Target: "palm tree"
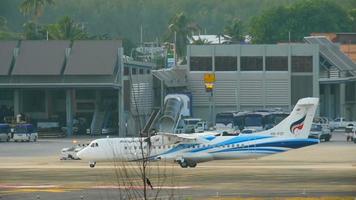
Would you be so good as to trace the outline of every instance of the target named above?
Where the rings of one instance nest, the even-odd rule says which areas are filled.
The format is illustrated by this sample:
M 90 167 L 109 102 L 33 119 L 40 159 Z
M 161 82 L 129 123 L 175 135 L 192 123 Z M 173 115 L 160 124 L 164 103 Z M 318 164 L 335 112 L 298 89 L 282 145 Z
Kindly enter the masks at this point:
M 28 15 L 32 16 L 32 20 L 36 22 L 37 22 L 38 18 L 43 14 L 45 6 L 48 5 L 53 5 L 55 1 L 56 0 L 25 0 L 21 3 L 20 8 L 20 12 L 24 15 Z
M 68 16 L 64 16 L 63 18 L 59 20 L 59 22 L 55 24 L 51 24 L 47 26 L 47 29 L 49 36 L 50 39 L 61 40 L 77 40 L 86 39 L 90 38 L 88 33 L 85 29 L 82 24 L 76 23 Z
M 23 25 L 23 35 L 24 39 L 31 40 L 42 40 L 46 38 L 46 32 L 45 28 L 41 25 L 39 25 L 32 21 L 29 21 Z
M 176 14 L 170 21 L 168 28 L 169 34 L 169 38 L 175 38 L 176 51 L 178 58 L 183 58 L 186 52 L 186 46 L 189 42 L 189 38 L 191 38 L 192 34 L 192 32 L 199 30 L 198 25 L 193 23 L 185 16 L 183 12 Z
M 240 42 L 244 40 L 243 31 L 243 25 L 240 19 L 236 18 L 232 20 L 232 21 L 229 25 L 225 26 L 224 31 L 225 34 L 231 36 L 232 39 L 231 40 L 236 43 Z

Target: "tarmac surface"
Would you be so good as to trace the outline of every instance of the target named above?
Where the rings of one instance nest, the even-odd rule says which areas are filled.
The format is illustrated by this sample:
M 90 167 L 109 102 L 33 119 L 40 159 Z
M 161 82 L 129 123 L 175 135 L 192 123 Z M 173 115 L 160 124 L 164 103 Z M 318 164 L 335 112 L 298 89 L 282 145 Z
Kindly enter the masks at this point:
M 157 162 L 150 164 L 147 172 L 154 189 L 148 189 L 148 195 L 153 199 L 157 196 L 161 199 L 208 199 L 252 198 L 271 199 L 278 198 L 287 199 L 312 197 L 317 199 L 325 197 L 343 199 L 356 199 L 356 144 L 347 142 L 344 133 L 334 133 L 331 142 L 325 142 L 312 146 L 269 156 L 259 159 L 245 160 L 214 161 L 200 164 L 195 168 L 182 169 L 177 165 L 169 163 Z M 142 195 L 143 188 L 139 174 L 141 168 L 135 163 L 98 163 L 96 168 L 90 169 L 87 162 L 70 160 L 60 161 L 60 150 L 64 147 L 72 146 L 72 139 L 44 139 L 34 143 L 0 143 L 0 200 L 35 199 L 68 200 L 73 199 L 97 200 L 106 199 L 139 199 Z M 78 138 L 78 143 L 86 143 L 92 139 L 89 138 Z

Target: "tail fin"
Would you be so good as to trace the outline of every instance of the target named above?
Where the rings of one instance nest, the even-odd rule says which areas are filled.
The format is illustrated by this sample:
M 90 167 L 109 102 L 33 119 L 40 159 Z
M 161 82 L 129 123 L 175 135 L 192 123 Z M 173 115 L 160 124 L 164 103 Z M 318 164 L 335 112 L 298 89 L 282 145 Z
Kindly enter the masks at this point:
M 287 137 L 306 138 L 308 137 L 318 104 L 320 98 L 307 97 L 309 98 L 303 98 L 299 100 L 290 115 L 273 128 L 268 130 L 263 133 L 282 137 Z

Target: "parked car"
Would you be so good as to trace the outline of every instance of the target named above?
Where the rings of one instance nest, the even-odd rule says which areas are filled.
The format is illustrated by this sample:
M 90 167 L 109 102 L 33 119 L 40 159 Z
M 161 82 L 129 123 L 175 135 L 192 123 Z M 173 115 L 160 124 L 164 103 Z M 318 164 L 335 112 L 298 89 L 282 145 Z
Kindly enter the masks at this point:
M 194 133 L 197 131 L 205 130 L 207 129 L 207 125 L 205 121 L 199 118 L 187 118 L 180 120 L 180 121 L 177 128 L 175 129 L 175 133 Z M 201 127 L 197 127 L 198 123 L 200 123 L 199 126 Z
M 343 128 L 347 128 L 345 127 L 349 124 L 355 124 L 356 122 L 354 122 L 347 120 L 346 119 L 342 117 L 337 117 L 339 118 L 336 118 L 332 121 L 330 121 L 330 128 L 333 130 Z
M 31 141 L 36 142 L 38 138 L 38 134 L 35 128 L 32 124 L 20 124 L 16 125 L 14 130 L 13 139 L 15 142 L 20 141 L 26 141 L 30 142 Z
M 8 141 L 6 142 L 10 141 L 11 137 L 11 129 L 9 125 L 10 124 L 0 124 L 0 141 Z
M 317 123 L 313 123 L 311 129 L 309 136 L 309 138 L 319 139 L 320 141 L 322 140 L 326 141 L 330 141 L 330 140 L 332 136 L 330 129 L 328 129 L 322 126 L 322 124 Z
M 195 127 L 195 133 L 200 133 L 205 131 L 208 130 L 207 122 L 205 121 L 201 121 L 197 123 Z

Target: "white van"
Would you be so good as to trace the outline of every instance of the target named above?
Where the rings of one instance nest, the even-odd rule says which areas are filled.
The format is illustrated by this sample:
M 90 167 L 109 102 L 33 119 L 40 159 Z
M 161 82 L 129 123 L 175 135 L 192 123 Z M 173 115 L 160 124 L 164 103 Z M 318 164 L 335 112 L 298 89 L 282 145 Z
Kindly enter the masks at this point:
M 35 129 L 33 125 L 31 124 L 17 124 L 14 131 L 13 139 L 15 142 L 20 141 L 26 141 L 30 142 L 31 141 L 36 142 L 38 138 L 38 134 Z

